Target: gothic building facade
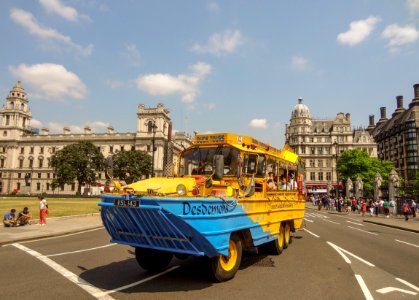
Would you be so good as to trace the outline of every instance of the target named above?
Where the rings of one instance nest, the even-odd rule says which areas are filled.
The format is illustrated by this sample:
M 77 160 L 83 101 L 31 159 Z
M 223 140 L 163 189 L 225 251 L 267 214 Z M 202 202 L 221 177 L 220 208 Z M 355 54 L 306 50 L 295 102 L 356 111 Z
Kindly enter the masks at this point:
M 354 130 L 351 126 L 350 113 L 338 113 L 335 119 L 312 119 L 309 108 L 303 103 L 303 99 L 300 98 L 291 115 L 290 123 L 286 124 L 285 135 L 286 143 L 298 154 L 304 159 L 306 172 L 306 182 L 308 193 L 324 193 L 334 191 L 334 193 L 342 189 L 342 182 L 340 182 L 336 168 L 336 164 L 340 154 L 345 150 L 356 149 L 362 149 L 367 151 L 370 156 L 377 157 L 376 145 L 373 138 L 367 130 L 360 128 Z
M 74 194 L 77 189 L 76 183 L 60 187 L 53 190 L 51 184 L 55 176 L 50 164 L 51 158 L 55 152 L 70 144 L 80 141 L 89 141 L 98 147 L 105 158 L 120 151 L 141 150 L 149 153 L 153 160 L 154 174 L 158 176 L 174 174 L 177 161 L 177 156 L 180 151 L 192 143 L 192 138 L 185 133 L 177 132 L 173 134 L 172 129 L 172 123 L 169 110 L 160 102 L 155 108 L 148 108 L 140 104 L 137 111 L 137 128 L 136 132 L 121 133 L 115 132 L 112 126 L 108 126 L 106 133 L 94 133 L 89 126 L 84 127 L 84 133 L 72 133 L 69 127 L 64 127 L 62 133 L 52 135 L 46 127 L 39 129 L 31 127 L 32 114 L 30 110 L 28 97 L 21 83 L 17 82 L 6 98 L 6 102 L 0 112 L 0 194 L 7 194 L 15 192 L 32 194 L 36 193 L 61 194 Z M 97 172 L 97 183 L 104 183 L 106 179 L 104 172 Z
M 414 84 L 414 97 L 406 110 L 403 104 L 403 96 L 396 96 L 397 106 L 390 119 L 386 116 L 386 107 L 381 107 L 380 110 L 381 115 L 379 121 L 375 124 L 374 119 L 374 115 L 369 115 L 369 125 L 367 129 L 374 138 L 377 144 L 378 158 L 381 160 L 387 160 L 392 161 L 395 165 L 397 173 L 404 179 L 406 185 L 411 185 L 419 168 L 419 163 L 418 159 L 419 153 L 418 147 L 419 109 L 419 84 Z

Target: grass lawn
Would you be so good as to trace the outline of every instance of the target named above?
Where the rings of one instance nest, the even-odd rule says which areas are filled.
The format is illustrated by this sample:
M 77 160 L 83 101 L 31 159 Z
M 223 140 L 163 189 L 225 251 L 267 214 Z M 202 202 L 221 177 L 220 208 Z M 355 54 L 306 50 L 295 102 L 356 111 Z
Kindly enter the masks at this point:
M 55 217 L 94 213 L 99 213 L 99 208 L 98 204 L 101 198 L 50 198 L 46 197 L 49 208 L 49 212 L 48 217 Z M 1 218 L 8 211 L 15 207 L 17 215 L 26 206 L 27 206 L 34 220 L 39 219 L 39 201 L 35 195 L 31 197 L 0 197 L 0 212 Z

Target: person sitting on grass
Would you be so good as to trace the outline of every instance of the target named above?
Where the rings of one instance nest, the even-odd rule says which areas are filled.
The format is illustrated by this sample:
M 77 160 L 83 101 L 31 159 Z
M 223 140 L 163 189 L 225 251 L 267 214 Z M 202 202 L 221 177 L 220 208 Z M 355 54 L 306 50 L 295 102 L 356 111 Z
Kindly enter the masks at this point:
M 29 224 L 32 219 L 31 215 L 29 211 L 28 207 L 24 207 L 23 211 L 19 212 L 18 216 L 17 221 L 20 226 L 23 226 Z
M 8 211 L 4 216 L 3 221 L 4 226 L 7 227 L 13 227 L 18 226 L 16 215 L 16 211 L 15 209 L 11 209 L 9 213 Z

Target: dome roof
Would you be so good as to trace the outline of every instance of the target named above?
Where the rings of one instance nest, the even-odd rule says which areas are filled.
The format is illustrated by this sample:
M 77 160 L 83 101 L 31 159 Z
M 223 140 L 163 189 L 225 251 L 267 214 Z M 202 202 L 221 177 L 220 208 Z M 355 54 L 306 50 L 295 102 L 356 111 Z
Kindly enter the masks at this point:
M 20 81 L 18 81 L 13 88 L 9 93 L 8 98 L 17 98 L 27 100 L 27 95 L 23 87 L 22 86 Z
M 308 108 L 304 103 L 303 105 L 303 100 L 304 99 L 300 98 L 298 99 L 298 103 L 294 108 L 292 112 L 292 117 L 290 118 L 302 117 L 311 118 L 309 109 Z

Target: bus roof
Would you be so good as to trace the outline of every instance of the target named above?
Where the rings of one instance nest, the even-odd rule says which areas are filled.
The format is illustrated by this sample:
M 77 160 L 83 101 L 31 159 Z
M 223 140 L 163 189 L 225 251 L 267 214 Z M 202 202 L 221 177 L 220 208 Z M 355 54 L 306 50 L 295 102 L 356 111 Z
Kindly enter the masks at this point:
M 245 136 L 232 133 L 212 133 L 210 134 L 196 134 L 194 138 L 194 145 L 214 145 L 229 144 L 239 149 L 253 152 L 269 154 L 276 156 L 284 160 L 292 163 L 296 163 L 298 159 L 298 155 L 293 152 L 291 148 L 285 146 L 284 149 L 280 150 L 267 144 L 248 136 Z

